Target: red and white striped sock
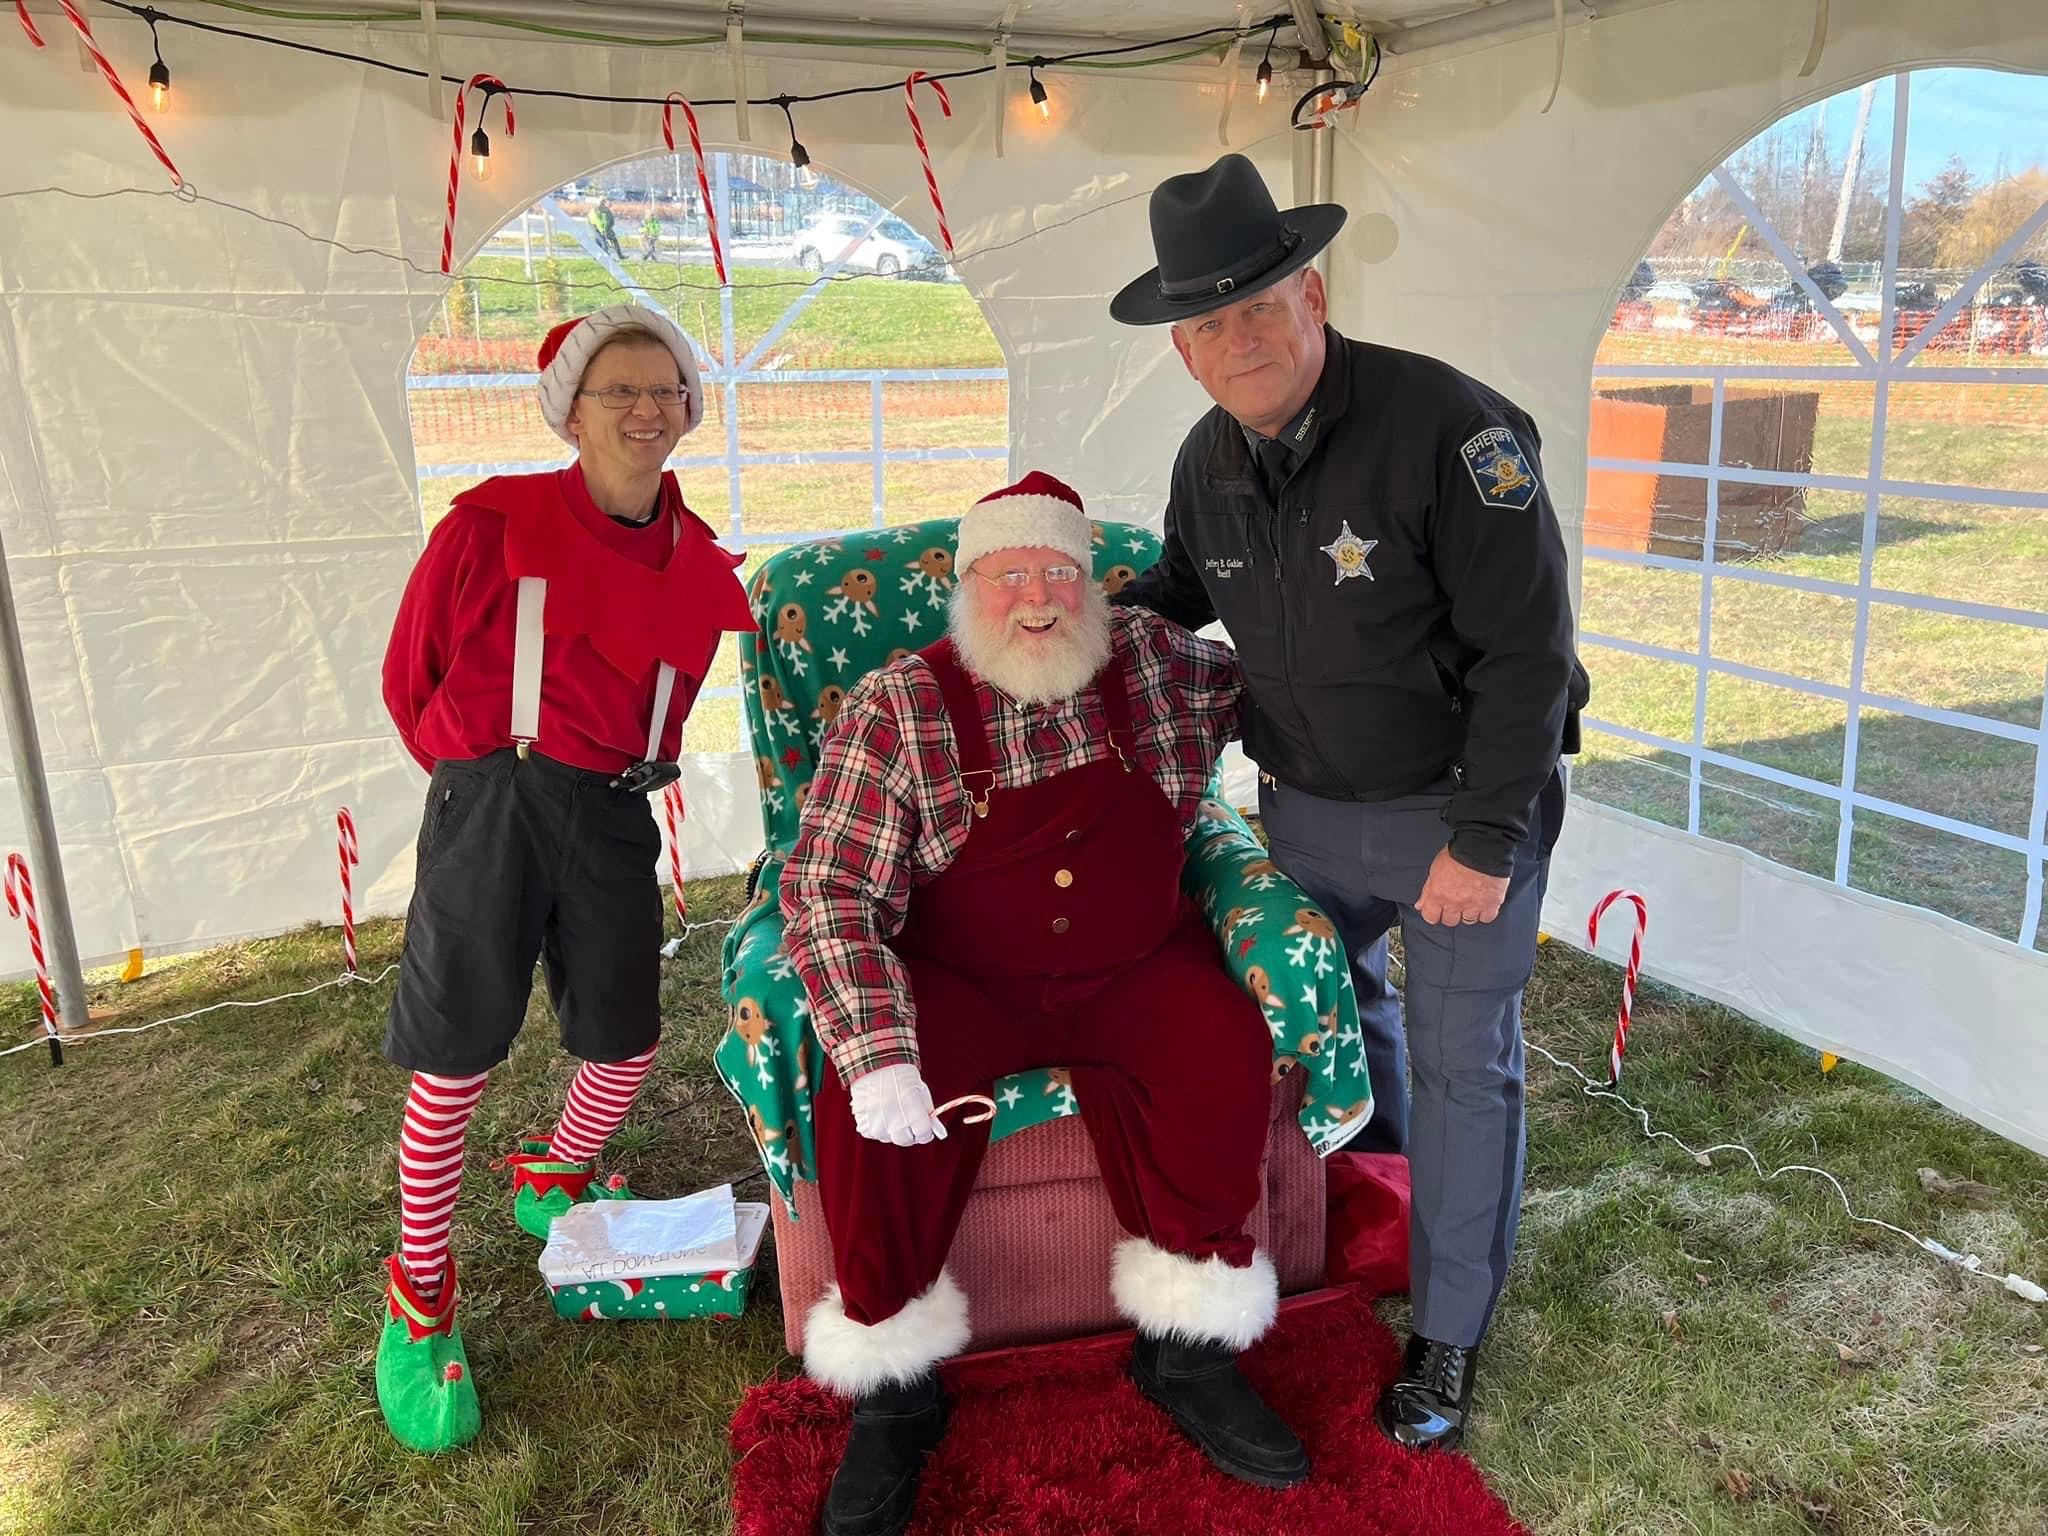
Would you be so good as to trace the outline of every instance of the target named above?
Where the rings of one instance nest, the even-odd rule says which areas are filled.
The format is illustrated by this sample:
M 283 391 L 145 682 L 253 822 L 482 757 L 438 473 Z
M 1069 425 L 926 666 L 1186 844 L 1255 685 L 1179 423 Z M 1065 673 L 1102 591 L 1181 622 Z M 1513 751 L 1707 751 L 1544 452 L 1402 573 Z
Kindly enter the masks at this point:
M 408 1097 L 400 1139 L 399 1171 L 401 1194 L 401 1258 L 423 1302 L 437 1304 L 449 1246 L 449 1232 L 460 1183 L 466 1129 L 484 1090 L 488 1073 L 456 1078 L 416 1072 Z
M 556 1158 L 577 1162 L 593 1162 L 602 1148 L 625 1119 L 654 1060 L 658 1046 L 638 1056 L 618 1063 L 585 1062 L 581 1065 L 571 1085 L 559 1125 L 550 1140 L 550 1151 Z

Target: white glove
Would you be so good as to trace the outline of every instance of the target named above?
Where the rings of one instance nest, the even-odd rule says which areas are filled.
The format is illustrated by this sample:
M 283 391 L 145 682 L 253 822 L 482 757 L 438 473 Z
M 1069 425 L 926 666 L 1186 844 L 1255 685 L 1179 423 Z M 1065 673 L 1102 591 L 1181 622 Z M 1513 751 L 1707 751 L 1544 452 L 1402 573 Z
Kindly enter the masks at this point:
M 947 1130 L 934 1112 L 932 1096 L 917 1067 L 907 1064 L 899 1064 L 874 1070 L 854 1080 L 848 1091 L 857 1131 L 865 1137 L 905 1147 L 947 1137 Z

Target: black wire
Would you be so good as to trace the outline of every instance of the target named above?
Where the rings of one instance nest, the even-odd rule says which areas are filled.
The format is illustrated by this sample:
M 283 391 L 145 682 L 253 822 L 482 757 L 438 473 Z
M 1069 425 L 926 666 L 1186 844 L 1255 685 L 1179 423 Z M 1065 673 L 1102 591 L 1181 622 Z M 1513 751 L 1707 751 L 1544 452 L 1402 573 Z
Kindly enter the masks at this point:
M 429 72 L 375 58 L 159 12 L 150 7 L 130 4 L 123 0 L 103 0 L 109 7 L 145 20 L 159 20 L 213 34 L 250 41 L 358 64 L 415 79 L 429 79 Z M 1034 59 L 1034 65 L 1051 65 L 1105 58 L 1177 45 L 1219 35 L 1238 35 L 1237 26 L 1218 26 L 1175 36 L 1111 48 L 1085 50 Z M 609 95 L 549 89 L 505 86 L 496 88 L 521 96 L 610 104 L 662 105 L 667 99 Z M 808 103 L 900 90 L 903 82 L 894 79 L 884 84 L 844 88 L 818 94 L 749 99 L 751 105 L 777 105 L 786 102 Z M 925 74 L 924 79 L 941 82 L 994 73 L 996 66 L 992 64 L 955 71 Z M 736 98 L 692 99 L 696 106 L 735 105 Z M 441 75 L 440 80 L 460 87 L 466 84 L 466 77 Z M 1291 18 L 1277 15 L 1270 21 L 1276 31 Z

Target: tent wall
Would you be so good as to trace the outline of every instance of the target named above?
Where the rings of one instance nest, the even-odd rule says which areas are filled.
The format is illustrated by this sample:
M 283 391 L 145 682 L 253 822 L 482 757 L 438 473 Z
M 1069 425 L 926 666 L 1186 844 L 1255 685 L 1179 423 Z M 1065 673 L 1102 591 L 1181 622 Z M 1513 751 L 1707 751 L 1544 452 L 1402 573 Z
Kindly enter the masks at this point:
M 1909 65 L 1943 63 L 2048 71 L 2048 11 L 2032 0 L 1923 5 L 1914 0 L 1836 0 L 1826 51 L 1813 78 L 1796 78 L 1811 36 L 1812 8 L 1779 0 L 1717 0 L 1637 11 L 1571 30 L 1562 92 L 1549 115 L 1538 115 L 1551 78 L 1553 39 L 1545 32 L 1436 59 L 1393 60 L 1337 146 L 1336 193 L 1355 213 L 1389 215 L 1400 233 L 1393 255 L 1375 264 L 1339 259 L 1332 276 L 1336 322 L 1351 333 L 1444 356 L 1516 397 L 1539 417 L 1546 471 L 1571 537 L 1583 506 L 1591 371 L 1620 287 L 1672 209 L 1725 156 L 1791 109 Z M 1557 857 L 1546 912 L 1550 932 L 1578 942 L 1598 897 L 1621 884 L 1644 893 L 1651 911 L 1645 970 L 1897 1077 L 2036 1150 L 2048 1151 L 2048 1115 L 2037 1086 L 2048 1079 L 2048 960 L 1948 919 L 1832 885 L 1728 845 L 1688 836 L 1577 798 Z M 1599 713 L 1599 653 L 1588 653 Z

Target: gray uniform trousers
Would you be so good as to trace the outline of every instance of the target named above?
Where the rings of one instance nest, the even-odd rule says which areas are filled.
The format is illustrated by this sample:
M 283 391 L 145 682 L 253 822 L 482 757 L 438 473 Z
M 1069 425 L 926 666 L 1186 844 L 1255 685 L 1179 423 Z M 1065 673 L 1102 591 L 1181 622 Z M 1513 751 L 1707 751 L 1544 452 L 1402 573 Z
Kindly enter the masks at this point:
M 1407 1151 L 1412 1185 L 1410 1261 L 1414 1332 L 1434 1340 L 1467 1348 L 1480 1342 L 1505 1281 L 1515 1240 L 1524 1166 L 1524 1057 L 1520 1024 L 1523 989 L 1532 970 L 1541 904 L 1564 797 L 1559 779 L 1532 806 L 1530 833 L 1516 848 L 1507 896 L 1496 919 L 1489 924 L 1442 926 L 1425 922 L 1414 909 L 1432 862 L 1450 839 L 1442 814 L 1451 786 L 1380 802 L 1333 801 L 1261 779 L 1260 808 L 1273 859 L 1333 921 L 1350 957 L 1374 1100 L 1373 1119 L 1351 1147 Z M 1388 931 L 1398 920 L 1404 938 L 1406 1016 L 1388 981 Z

